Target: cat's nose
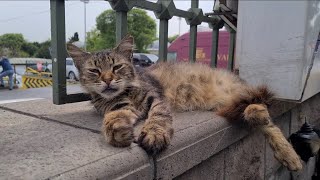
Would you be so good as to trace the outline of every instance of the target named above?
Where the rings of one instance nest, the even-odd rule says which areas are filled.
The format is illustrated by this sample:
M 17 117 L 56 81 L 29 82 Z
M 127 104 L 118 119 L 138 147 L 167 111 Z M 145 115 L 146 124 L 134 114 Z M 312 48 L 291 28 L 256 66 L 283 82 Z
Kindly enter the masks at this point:
M 102 82 L 103 81 L 109 86 L 111 82 L 113 79 L 112 73 L 108 73 L 110 72 L 103 74 L 102 78 Z
M 109 86 L 112 80 L 113 79 L 103 79 L 104 82 Z

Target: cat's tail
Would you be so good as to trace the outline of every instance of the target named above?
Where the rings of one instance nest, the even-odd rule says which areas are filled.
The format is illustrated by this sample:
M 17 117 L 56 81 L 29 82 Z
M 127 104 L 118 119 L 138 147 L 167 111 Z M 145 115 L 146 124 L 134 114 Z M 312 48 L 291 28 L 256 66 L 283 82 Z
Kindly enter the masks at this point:
M 287 140 L 284 136 L 280 129 L 272 122 L 267 108 L 271 103 L 273 95 L 266 86 L 260 86 L 262 87 L 248 89 L 239 99 L 230 106 L 220 110 L 218 114 L 225 117 L 230 120 L 241 119 L 251 126 L 258 129 L 263 133 L 274 152 L 274 155 L 276 159 L 290 170 L 293 171 L 301 170 L 302 166 L 300 158 L 295 151 L 292 146 Z
M 266 136 L 267 140 L 274 152 L 274 155 L 276 159 L 290 170 L 293 171 L 302 170 L 302 165 L 299 157 L 291 145 L 284 136 L 280 129 L 272 122 L 268 112 L 267 107 L 263 104 L 251 104 L 244 110 L 244 120 L 248 122 L 248 124 L 259 129 Z

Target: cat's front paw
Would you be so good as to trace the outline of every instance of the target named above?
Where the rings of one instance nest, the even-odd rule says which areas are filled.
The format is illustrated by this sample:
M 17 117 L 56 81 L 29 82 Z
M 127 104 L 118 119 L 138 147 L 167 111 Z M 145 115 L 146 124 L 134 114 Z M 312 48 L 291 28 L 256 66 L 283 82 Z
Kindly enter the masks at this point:
M 143 127 L 140 134 L 138 138 L 138 143 L 149 155 L 153 155 L 157 154 L 166 148 L 170 144 L 171 138 L 173 134 L 173 129 L 170 127 L 163 127 L 155 123 L 149 123 Z
M 123 118 L 117 118 L 113 119 L 109 119 L 104 121 L 103 133 L 106 138 L 107 142 L 112 145 L 116 147 L 125 147 L 130 146 L 134 139 L 133 131 L 133 127 L 131 123 L 127 119 Z

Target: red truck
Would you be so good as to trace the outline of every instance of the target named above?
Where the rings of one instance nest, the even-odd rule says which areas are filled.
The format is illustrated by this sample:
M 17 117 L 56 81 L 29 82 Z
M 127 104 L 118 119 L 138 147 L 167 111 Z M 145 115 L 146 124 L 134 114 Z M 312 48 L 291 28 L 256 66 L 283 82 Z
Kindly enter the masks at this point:
M 184 62 L 188 62 L 189 60 L 189 33 L 185 33 L 177 38 L 176 40 L 172 42 L 170 46 L 168 48 L 168 60 L 171 61 Z M 209 65 L 210 65 L 211 58 L 212 36 L 212 32 L 210 31 L 206 31 L 204 32 L 198 32 L 197 35 L 197 39 L 196 60 L 197 62 L 202 63 Z M 217 67 L 220 68 L 227 68 L 228 60 L 228 53 L 229 37 L 229 33 L 226 31 L 220 31 L 219 33 L 218 52 L 218 60 Z

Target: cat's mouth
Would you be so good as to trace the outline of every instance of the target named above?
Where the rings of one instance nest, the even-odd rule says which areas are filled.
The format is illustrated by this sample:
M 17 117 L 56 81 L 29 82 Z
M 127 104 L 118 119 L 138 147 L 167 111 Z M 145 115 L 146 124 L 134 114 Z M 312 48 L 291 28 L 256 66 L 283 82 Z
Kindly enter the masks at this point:
M 101 92 L 104 93 L 112 93 L 118 91 L 118 89 L 116 88 L 107 87 Z

